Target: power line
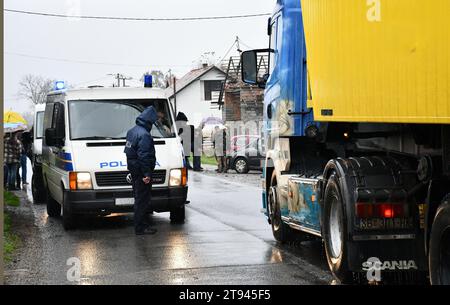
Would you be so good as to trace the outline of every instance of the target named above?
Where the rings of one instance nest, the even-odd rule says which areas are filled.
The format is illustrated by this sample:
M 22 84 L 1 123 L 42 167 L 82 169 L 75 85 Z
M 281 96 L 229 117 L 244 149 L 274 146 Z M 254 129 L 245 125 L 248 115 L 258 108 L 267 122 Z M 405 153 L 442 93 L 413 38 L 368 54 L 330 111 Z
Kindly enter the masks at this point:
M 208 20 L 231 19 L 253 18 L 256 17 L 269 16 L 269 13 L 251 14 L 240 15 L 222 16 L 191 17 L 167 18 L 154 18 L 132 17 L 124 17 L 102 16 L 95 16 L 73 15 L 69 15 L 50 13 L 37 12 L 20 10 L 8 9 L 4 9 L 5 12 L 30 15 L 50 17 L 61 18 L 89 19 L 98 20 L 107 20 L 130 21 L 201 21 Z
M 225 55 L 221 57 L 218 61 L 218 63 L 219 63 L 227 57 L 228 55 L 232 50 L 235 45 L 236 45 L 237 41 L 236 39 L 231 46 L 225 54 Z
M 139 68 L 144 67 L 190 67 L 190 65 L 161 65 L 139 64 L 129 64 L 117 63 L 97 62 L 93 62 L 89 61 L 79 60 L 60 58 L 55 58 L 40 56 L 31 55 L 22 53 L 8 52 L 4 52 L 4 54 L 11 55 L 28 58 L 44 60 L 63 62 L 74 63 L 84 64 L 97 65 L 114 66 L 139 67 Z

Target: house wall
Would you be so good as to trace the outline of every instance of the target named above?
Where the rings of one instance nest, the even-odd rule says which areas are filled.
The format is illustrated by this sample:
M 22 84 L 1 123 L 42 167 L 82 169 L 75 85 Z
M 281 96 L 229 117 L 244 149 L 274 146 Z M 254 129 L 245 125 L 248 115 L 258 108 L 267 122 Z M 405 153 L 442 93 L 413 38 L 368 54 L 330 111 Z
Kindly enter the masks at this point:
M 225 76 L 224 74 L 216 70 L 211 70 L 200 78 L 189 85 L 178 93 L 177 94 L 177 112 L 184 112 L 189 119 L 189 123 L 197 127 L 205 117 L 217 117 L 222 119 L 222 111 L 217 109 L 211 109 L 211 101 L 205 101 L 204 96 L 204 80 L 224 80 Z M 171 101 L 175 108 L 173 97 Z

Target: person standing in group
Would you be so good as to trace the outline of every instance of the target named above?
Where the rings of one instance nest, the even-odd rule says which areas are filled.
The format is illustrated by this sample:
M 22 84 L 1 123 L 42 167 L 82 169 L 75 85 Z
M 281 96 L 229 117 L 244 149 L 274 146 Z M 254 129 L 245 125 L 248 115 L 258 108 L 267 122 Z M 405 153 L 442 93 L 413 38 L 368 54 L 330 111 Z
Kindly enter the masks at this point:
M 201 166 L 201 159 L 203 152 L 203 134 L 202 129 L 199 127 L 194 129 L 193 136 L 193 141 L 192 145 L 193 153 L 193 163 L 194 171 L 199 172 L 203 171 L 203 169 Z
M 178 112 L 176 119 L 176 124 L 178 128 L 178 133 L 182 140 L 182 143 L 184 152 L 185 160 L 185 164 L 187 169 L 192 169 L 189 159 L 191 154 L 192 148 L 192 130 L 191 125 L 187 124 L 188 120 L 187 116 L 182 112 Z
M 216 170 L 219 174 L 225 172 L 226 168 L 226 162 L 225 151 L 226 143 L 225 130 L 220 128 L 221 127 L 216 126 L 214 131 L 213 138 L 213 144 L 215 157 L 218 164 L 218 169 Z
M 20 187 L 21 182 L 24 189 L 24 186 L 28 185 L 27 178 L 27 158 L 31 158 L 32 142 L 31 133 L 28 131 L 24 131 L 26 132 L 22 132 L 18 135 L 20 140 L 22 144 L 22 148 L 19 165 L 17 172 L 16 178 L 17 188 L 21 188 Z M 20 175 L 19 167 L 21 169 L 21 173 Z
M 9 133 L 4 137 L 4 162 L 6 166 L 7 172 L 7 189 L 11 191 L 14 190 L 19 190 L 16 186 L 16 176 L 20 160 L 21 153 L 22 149 L 22 143 L 18 140 L 16 132 L 13 134 Z
M 158 230 L 151 228 L 148 219 L 148 212 L 151 199 L 152 175 L 156 165 L 156 157 L 154 143 L 151 133 L 152 127 L 158 119 L 157 113 L 154 107 L 150 106 L 142 112 L 142 113 L 136 120 L 136 126 L 127 132 L 125 151 L 127 158 L 127 165 L 132 177 L 133 192 L 135 200 L 134 207 L 134 216 L 135 234 L 140 235 L 155 234 Z

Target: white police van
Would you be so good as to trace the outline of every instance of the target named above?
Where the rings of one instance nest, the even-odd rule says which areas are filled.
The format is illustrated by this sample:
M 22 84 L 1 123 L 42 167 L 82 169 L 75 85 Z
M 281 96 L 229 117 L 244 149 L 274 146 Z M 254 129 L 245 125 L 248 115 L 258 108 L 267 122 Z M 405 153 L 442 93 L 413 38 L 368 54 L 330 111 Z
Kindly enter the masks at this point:
M 97 88 L 75 90 L 57 90 L 48 95 L 45 111 L 44 124 L 43 159 L 43 178 L 47 193 L 47 212 L 50 217 L 62 216 L 64 229 L 70 229 L 75 227 L 78 214 L 107 215 L 113 213 L 132 212 L 134 202 L 131 184 L 131 176 L 127 170 L 126 157 L 124 153 L 126 134 L 135 124 L 135 120 L 146 107 L 154 106 L 158 113 L 159 121 L 152 129 L 151 133 L 154 139 L 157 163 L 152 178 L 152 197 L 149 212 L 170 212 L 172 222 L 183 222 L 185 217 L 185 207 L 188 192 L 187 177 L 182 146 L 175 127 L 174 114 L 170 103 L 161 89 L 151 88 Z

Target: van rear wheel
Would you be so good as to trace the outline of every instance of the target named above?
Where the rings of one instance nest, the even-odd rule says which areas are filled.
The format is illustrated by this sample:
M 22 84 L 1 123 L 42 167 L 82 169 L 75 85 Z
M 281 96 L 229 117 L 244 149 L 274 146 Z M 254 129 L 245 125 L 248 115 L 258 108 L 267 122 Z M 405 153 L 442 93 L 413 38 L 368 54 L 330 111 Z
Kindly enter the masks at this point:
M 31 186 L 32 193 L 33 199 L 33 203 L 36 204 L 45 202 L 46 196 L 45 192 L 46 192 L 43 182 L 42 178 L 38 172 L 33 172 Z

